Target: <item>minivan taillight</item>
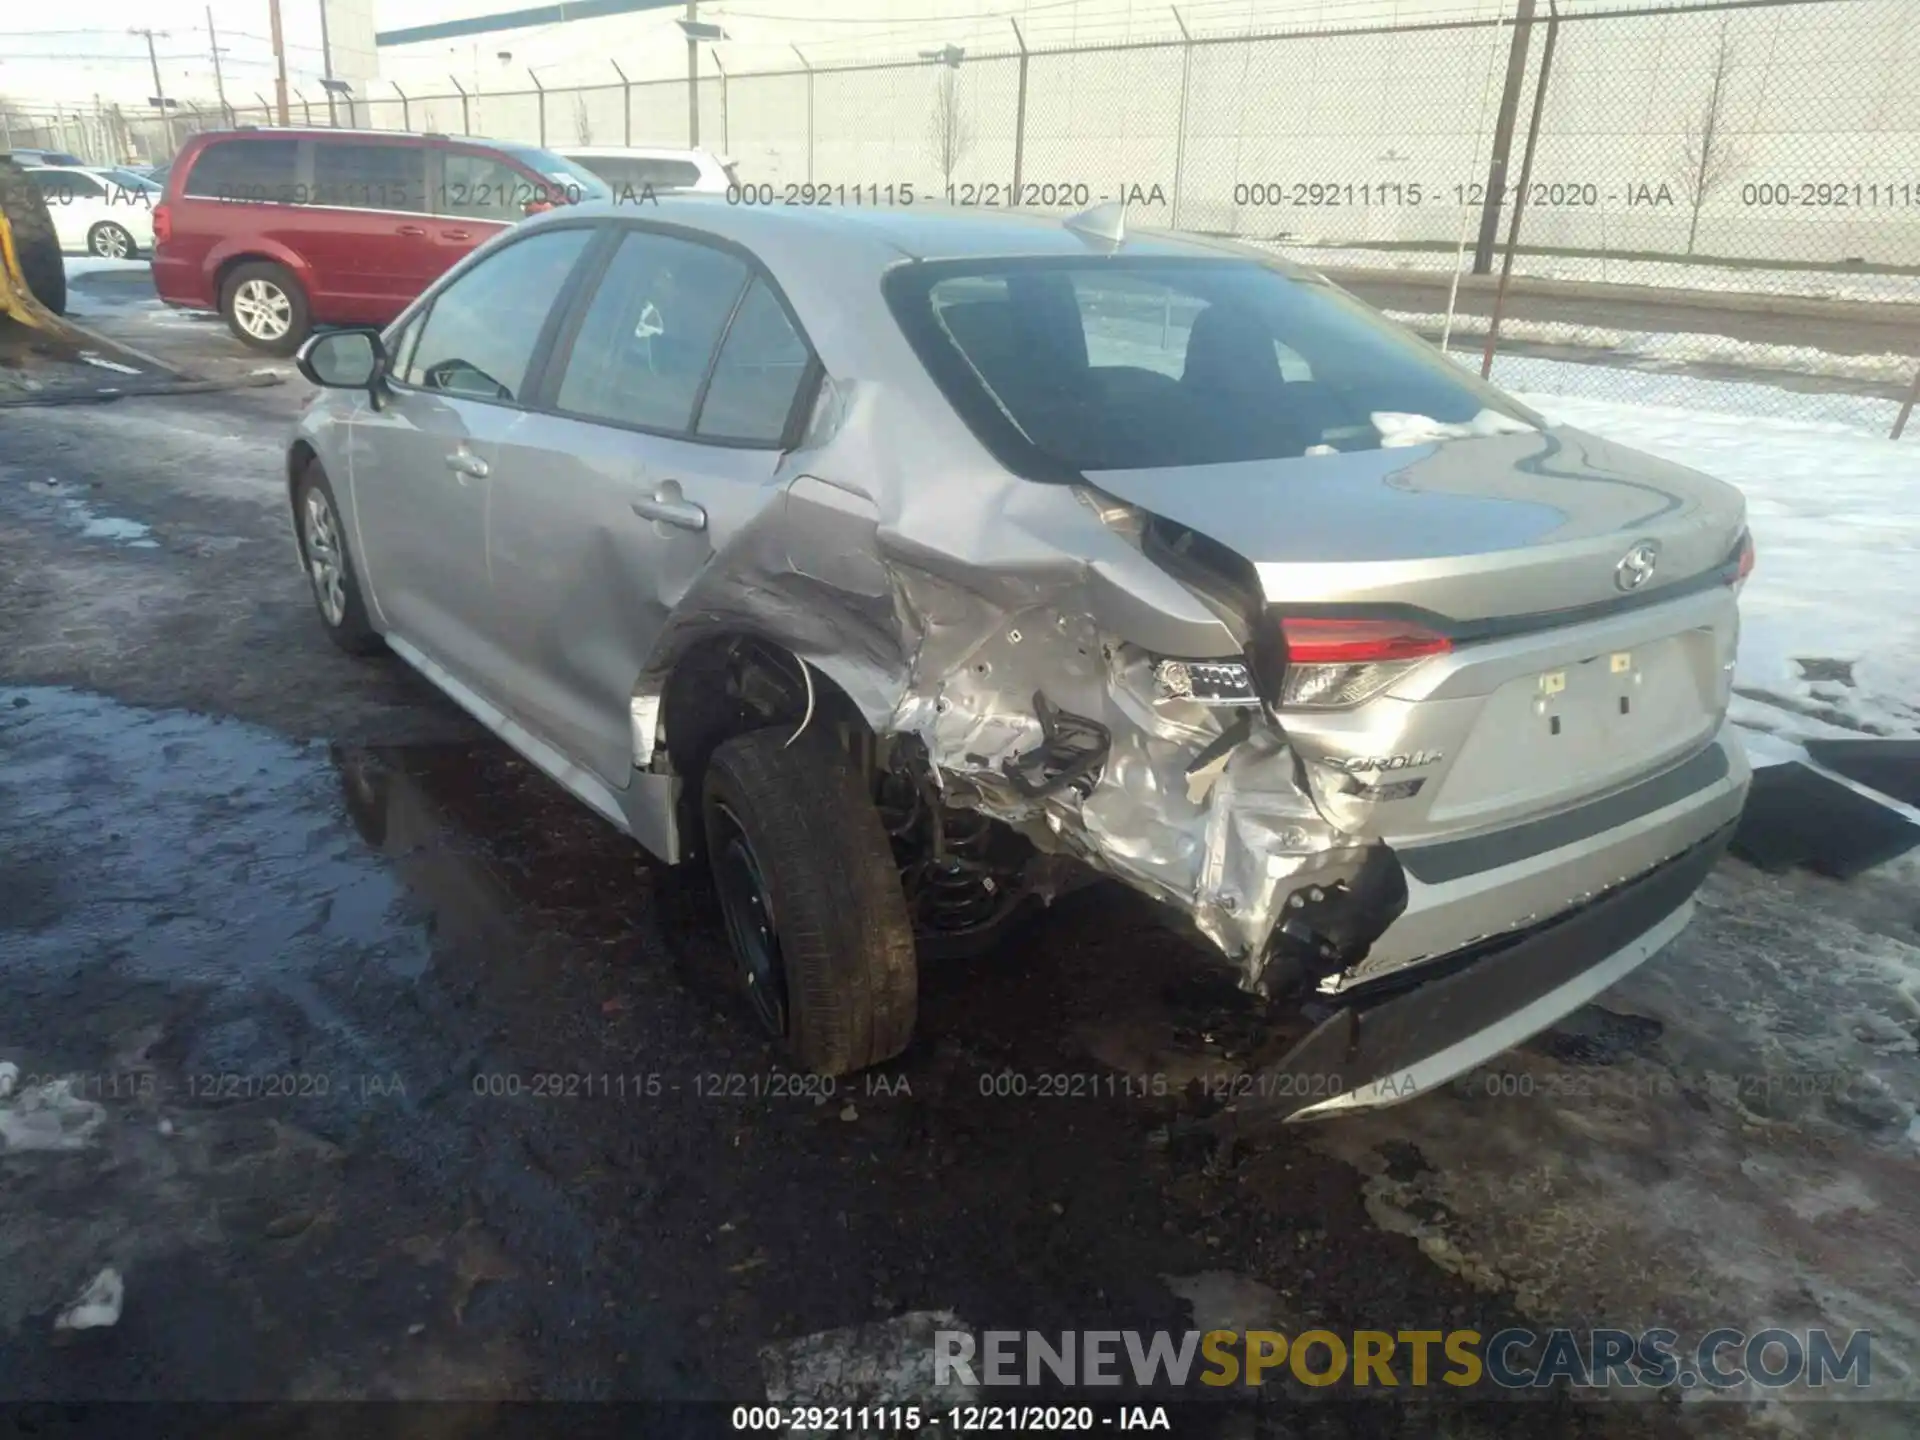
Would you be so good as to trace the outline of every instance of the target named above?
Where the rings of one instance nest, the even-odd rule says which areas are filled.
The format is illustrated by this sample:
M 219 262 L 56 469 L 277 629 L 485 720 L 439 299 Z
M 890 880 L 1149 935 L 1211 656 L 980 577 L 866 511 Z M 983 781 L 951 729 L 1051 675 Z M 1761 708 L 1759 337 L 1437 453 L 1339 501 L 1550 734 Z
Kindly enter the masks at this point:
M 155 246 L 167 243 L 171 237 L 171 216 L 169 207 L 164 203 L 154 207 L 151 218 Z
M 1279 708 L 1330 709 L 1353 705 L 1373 696 L 1422 659 L 1452 650 L 1449 637 L 1412 622 L 1388 619 L 1285 617 L 1277 621 L 1284 644 L 1284 666 L 1278 699 Z

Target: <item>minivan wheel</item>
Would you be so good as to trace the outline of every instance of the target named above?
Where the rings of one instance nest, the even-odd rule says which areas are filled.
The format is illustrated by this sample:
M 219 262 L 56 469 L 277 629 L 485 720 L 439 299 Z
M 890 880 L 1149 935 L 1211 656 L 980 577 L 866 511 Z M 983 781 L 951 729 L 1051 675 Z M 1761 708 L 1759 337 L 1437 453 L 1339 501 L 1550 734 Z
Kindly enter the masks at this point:
M 92 227 L 88 236 L 88 247 L 93 256 L 122 259 L 137 257 L 138 248 L 130 232 L 115 222 L 101 222 Z
M 302 476 L 296 489 L 295 512 L 299 549 L 315 602 L 330 638 L 349 654 L 361 656 L 377 653 L 385 643 L 370 623 L 346 542 L 342 516 L 326 475 L 318 463 L 311 463 Z
M 825 1076 L 847 1075 L 896 1056 L 910 1043 L 917 1010 L 917 969 L 912 930 L 891 849 L 877 813 L 844 754 L 825 739 L 809 736 L 792 745 L 785 727 L 740 734 L 716 748 L 703 778 L 701 807 L 708 859 L 740 985 L 755 1016 L 802 1068 Z
M 295 352 L 310 330 L 309 302 L 300 284 L 284 266 L 264 261 L 241 264 L 228 276 L 221 293 L 221 311 L 234 335 L 251 348 L 282 356 Z

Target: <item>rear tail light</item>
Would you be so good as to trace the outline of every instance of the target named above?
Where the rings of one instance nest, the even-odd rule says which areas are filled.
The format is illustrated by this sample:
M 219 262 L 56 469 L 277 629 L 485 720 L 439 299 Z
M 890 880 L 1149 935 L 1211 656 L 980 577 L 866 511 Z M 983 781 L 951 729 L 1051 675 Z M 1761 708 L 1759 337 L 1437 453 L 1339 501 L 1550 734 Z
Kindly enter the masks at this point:
M 1284 644 L 1284 668 L 1278 698 L 1279 708 L 1333 709 L 1354 705 L 1374 695 L 1426 658 L 1452 650 L 1450 638 L 1412 622 L 1382 619 L 1286 618 L 1278 621 Z
M 1734 562 L 1734 570 L 1729 583 L 1737 585 L 1743 583 L 1750 575 L 1754 569 L 1756 558 L 1755 546 L 1750 532 L 1743 532 Z
M 167 243 L 171 238 L 171 216 L 169 207 L 164 202 L 154 208 L 151 217 L 155 245 Z

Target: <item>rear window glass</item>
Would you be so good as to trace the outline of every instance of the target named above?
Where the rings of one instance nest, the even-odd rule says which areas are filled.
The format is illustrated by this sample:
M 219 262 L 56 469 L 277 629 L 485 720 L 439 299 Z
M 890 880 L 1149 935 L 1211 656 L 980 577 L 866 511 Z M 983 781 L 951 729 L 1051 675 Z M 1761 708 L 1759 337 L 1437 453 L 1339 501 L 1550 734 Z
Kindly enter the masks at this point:
M 231 201 L 299 203 L 306 198 L 298 176 L 298 140 L 287 138 L 250 138 L 215 141 L 202 150 L 188 175 L 184 189 L 186 196 Z
M 595 173 L 617 192 L 642 190 L 650 186 L 656 190 L 691 188 L 701 181 L 701 171 L 697 165 L 689 161 L 665 158 L 633 157 L 582 156 L 573 158 L 577 164 Z
M 1427 425 L 1517 428 L 1533 423 L 1526 410 L 1335 288 L 1250 261 L 1075 258 L 1069 261 L 938 262 L 900 268 L 887 281 L 889 301 L 920 354 L 962 415 L 1004 459 L 1009 448 L 1049 469 L 1089 470 L 1189 466 L 1382 448 Z

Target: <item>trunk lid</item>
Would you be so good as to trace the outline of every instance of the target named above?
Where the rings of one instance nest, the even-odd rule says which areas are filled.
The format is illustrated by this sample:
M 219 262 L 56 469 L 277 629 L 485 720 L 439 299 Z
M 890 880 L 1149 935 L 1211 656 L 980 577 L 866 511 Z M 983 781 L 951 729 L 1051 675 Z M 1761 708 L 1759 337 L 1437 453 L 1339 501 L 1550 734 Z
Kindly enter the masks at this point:
M 1449 651 L 1408 663 L 1356 704 L 1325 708 L 1282 706 L 1278 716 L 1297 752 L 1316 803 L 1332 823 L 1353 834 L 1410 842 L 1489 829 L 1552 812 L 1620 787 L 1698 750 L 1718 729 L 1726 709 L 1737 630 L 1736 587 L 1719 582 L 1745 528 L 1745 502 L 1732 486 L 1575 430 L 1557 428 L 1351 453 L 1177 470 L 1095 471 L 1087 479 L 1105 491 L 1226 547 L 1247 562 L 1266 609 L 1258 623 L 1271 639 L 1284 616 L 1335 614 L 1408 618 L 1451 637 Z

